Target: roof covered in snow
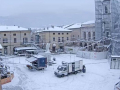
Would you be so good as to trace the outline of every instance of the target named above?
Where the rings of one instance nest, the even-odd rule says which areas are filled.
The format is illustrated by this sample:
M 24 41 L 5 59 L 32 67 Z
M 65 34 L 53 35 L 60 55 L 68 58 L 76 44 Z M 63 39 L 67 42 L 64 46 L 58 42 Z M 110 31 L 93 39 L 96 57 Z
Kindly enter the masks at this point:
M 72 30 L 65 29 L 61 27 L 57 27 L 53 26 L 55 27 L 44 28 L 46 29 L 42 30 L 43 32 L 52 31 L 63 31 L 61 32 L 65 31 L 69 31 L 68 32 Z
M 66 27 L 64 25 L 64 29 L 65 28 L 71 29 L 72 28 L 80 28 L 81 27 L 81 23 L 75 23 L 77 24 L 67 25 L 66 26 Z
M 24 28 L 19 26 L 0 26 L 0 31 L 25 31 L 30 30 L 28 28 Z
M 92 21 L 88 21 L 81 24 L 91 24 L 95 23 L 95 20 L 90 20 Z
M 33 55 L 33 57 L 38 58 L 44 58 L 44 56 L 40 55 Z
M 26 60 L 31 63 L 32 62 L 36 61 L 37 59 L 34 57 L 29 57 L 31 58 L 27 58 Z

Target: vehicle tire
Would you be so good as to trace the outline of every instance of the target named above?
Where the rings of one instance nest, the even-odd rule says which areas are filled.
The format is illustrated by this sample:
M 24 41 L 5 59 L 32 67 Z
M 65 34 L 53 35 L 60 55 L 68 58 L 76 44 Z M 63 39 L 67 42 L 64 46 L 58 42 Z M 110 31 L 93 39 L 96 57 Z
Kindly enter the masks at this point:
M 62 74 L 61 77 L 64 77 L 64 74 Z
M 74 74 L 77 74 L 78 72 L 76 70 Z
M 65 75 L 68 76 L 70 74 Z

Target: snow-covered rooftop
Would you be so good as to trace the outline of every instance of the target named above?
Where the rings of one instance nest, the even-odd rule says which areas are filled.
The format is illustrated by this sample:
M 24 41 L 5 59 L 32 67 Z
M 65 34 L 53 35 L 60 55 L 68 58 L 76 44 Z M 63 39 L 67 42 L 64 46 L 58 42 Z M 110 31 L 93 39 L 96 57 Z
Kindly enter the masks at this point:
M 63 28 L 71 29 L 74 28 L 79 28 L 84 24 L 91 24 L 95 23 L 95 20 L 90 20 L 92 21 L 88 21 L 83 23 L 79 23 L 68 25 L 63 26 Z
M 72 31 L 70 30 L 59 27 L 54 27 L 56 26 L 52 27 L 46 28 L 43 30 L 41 30 L 45 32 L 50 31 Z
M 81 27 L 81 23 L 75 23 L 77 24 L 67 25 L 65 26 L 67 27 L 63 26 L 66 28 L 70 29 L 71 28 L 80 28 Z
M 81 24 L 91 24 L 95 23 L 95 20 L 90 20 L 92 21 L 88 21 Z
M 19 26 L 0 26 L 0 31 L 23 31 L 30 30 L 28 28 L 24 28 Z
M 37 60 L 35 57 L 31 57 L 26 59 L 28 62 L 32 62 Z

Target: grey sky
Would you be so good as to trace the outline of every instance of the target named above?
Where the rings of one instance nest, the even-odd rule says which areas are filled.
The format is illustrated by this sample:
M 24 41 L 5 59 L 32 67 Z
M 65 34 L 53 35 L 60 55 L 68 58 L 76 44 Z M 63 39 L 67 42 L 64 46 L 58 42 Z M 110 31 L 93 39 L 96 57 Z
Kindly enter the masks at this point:
M 44 13 L 48 12 L 47 13 L 51 12 L 56 13 L 64 13 L 64 11 L 70 11 L 71 9 L 73 10 L 86 11 L 94 13 L 94 0 L 0 0 L 0 16 L 4 16 L 15 15 L 26 13 Z

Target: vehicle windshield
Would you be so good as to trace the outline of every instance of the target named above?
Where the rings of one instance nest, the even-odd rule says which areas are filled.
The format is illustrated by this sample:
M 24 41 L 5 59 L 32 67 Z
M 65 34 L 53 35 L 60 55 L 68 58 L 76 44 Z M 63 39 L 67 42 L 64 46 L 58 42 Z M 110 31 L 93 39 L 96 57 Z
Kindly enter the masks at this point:
M 59 66 L 58 67 L 57 69 L 60 71 L 63 71 L 63 67 Z

